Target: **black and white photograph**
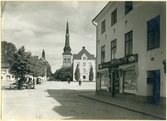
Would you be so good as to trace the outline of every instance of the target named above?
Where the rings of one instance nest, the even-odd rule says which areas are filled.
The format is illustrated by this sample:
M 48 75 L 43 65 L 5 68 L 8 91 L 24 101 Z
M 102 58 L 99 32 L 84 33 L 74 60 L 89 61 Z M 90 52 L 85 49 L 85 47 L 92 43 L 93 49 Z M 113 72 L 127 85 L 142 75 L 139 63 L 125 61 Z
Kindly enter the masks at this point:
M 1 109 L 1 119 L 6 120 L 166 120 L 166 1 L 1 1 Z

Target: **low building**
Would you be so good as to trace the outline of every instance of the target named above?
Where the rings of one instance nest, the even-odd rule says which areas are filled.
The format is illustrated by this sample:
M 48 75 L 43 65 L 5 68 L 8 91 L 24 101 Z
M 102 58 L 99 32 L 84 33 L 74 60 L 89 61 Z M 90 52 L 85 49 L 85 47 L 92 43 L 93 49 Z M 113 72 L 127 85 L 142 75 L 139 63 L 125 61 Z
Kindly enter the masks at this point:
M 108 2 L 108 3 L 101 11 L 92 21 L 96 28 L 96 48 L 97 52 L 96 59 L 97 74 L 96 83 L 96 89 L 97 93 L 104 92 L 113 96 L 121 93 L 122 94 L 136 95 L 136 97 L 140 97 L 145 100 L 155 104 L 166 103 L 166 75 L 164 72 L 164 67 L 163 63 L 166 59 L 166 2 L 133 2 L 129 1 L 125 2 L 112 2 Z
M 10 64 L 2 62 L 1 65 L 1 80 L 4 81 L 8 80 L 13 81 L 15 80 L 15 77 L 12 73 L 11 75 L 9 71 L 10 69 Z
M 79 65 L 80 75 L 81 82 L 82 81 L 89 81 L 89 75 L 91 66 L 93 67 L 93 71 L 94 77 L 93 81 L 95 81 L 96 74 L 95 71 L 95 59 L 94 55 L 89 53 L 85 48 L 84 46 L 81 51 L 77 54 L 73 54 L 73 80 L 75 80 L 75 72 L 77 65 Z

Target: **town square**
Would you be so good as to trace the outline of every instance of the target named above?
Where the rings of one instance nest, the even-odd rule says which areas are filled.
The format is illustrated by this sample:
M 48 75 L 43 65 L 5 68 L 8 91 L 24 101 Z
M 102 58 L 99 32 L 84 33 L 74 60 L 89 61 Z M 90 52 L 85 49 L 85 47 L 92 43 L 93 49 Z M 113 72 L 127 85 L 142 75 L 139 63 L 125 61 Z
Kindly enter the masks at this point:
M 1 79 L 2 109 L 1 118 L 5 120 L 34 120 L 38 119 L 45 120 L 139 120 L 166 120 L 166 1 L 86 1 L 1 1 L 2 38 L 1 45 Z

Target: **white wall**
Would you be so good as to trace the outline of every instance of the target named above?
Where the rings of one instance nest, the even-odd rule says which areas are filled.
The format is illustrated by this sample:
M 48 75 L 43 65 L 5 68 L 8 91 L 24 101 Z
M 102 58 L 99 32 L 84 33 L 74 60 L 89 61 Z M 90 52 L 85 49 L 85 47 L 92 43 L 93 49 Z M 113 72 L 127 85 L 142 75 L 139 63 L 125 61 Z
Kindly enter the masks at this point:
M 133 10 L 126 15 L 125 14 L 124 6 L 124 2 L 120 2 L 118 3 L 114 3 L 102 17 L 97 20 L 98 26 L 98 40 L 100 40 L 98 43 L 98 49 L 97 54 L 98 52 L 97 62 L 98 66 L 101 62 L 101 48 L 104 44 L 106 48 L 105 58 L 105 62 L 111 61 L 110 53 L 111 43 L 112 40 L 117 39 L 117 53 L 116 58 L 120 58 L 125 56 L 124 51 L 125 50 L 124 45 L 125 41 L 124 37 L 126 33 L 132 30 L 133 30 L 133 54 L 138 54 L 138 73 L 139 73 L 137 81 L 138 81 L 138 91 L 135 93 L 138 95 L 150 95 L 151 93 L 151 88 L 146 79 L 147 77 L 147 71 L 150 70 L 160 70 L 161 72 L 161 77 L 160 84 L 161 88 L 160 95 L 163 97 L 167 96 L 166 95 L 166 81 L 165 74 L 164 74 L 162 61 L 166 59 L 166 32 L 165 3 L 161 2 L 134 2 L 133 5 Z M 147 50 L 147 21 L 157 16 L 160 15 L 160 48 L 155 49 L 151 50 Z M 112 26 L 111 25 L 111 14 L 115 9 L 116 7 L 117 9 L 117 23 Z M 107 31 L 102 34 L 101 33 L 101 23 L 105 18 L 106 20 L 106 30 Z M 151 61 L 151 57 L 154 57 L 154 61 Z M 126 22 L 127 20 L 127 25 L 125 24 Z M 115 30 L 115 35 L 114 32 L 114 28 Z
M 77 81 L 75 79 L 75 71 L 78 63 L 80 63 L 79 70 L 80 68 L 80 75 L 81 81 L 88 81 L 89 81 L 89 76 L 90 68 L 90 64 L 88 63 L 91 63 L 93 68 L 94 77 L 93 81 L 95 81 L 96 74 L 95 76 L 96 73 L 95 68 L 95 60 L 75 60 L 77 59 L 73 60 L 73 80 Z M 83 68 L 86 68 L 86 73 L 84 74 L 83 72 Z M 83 67 L 83 62 L 86 62 L 86 67 Z M 83 75 L 87 76 L 86 77 L 86 79 L 85 80 L 83 79 Z

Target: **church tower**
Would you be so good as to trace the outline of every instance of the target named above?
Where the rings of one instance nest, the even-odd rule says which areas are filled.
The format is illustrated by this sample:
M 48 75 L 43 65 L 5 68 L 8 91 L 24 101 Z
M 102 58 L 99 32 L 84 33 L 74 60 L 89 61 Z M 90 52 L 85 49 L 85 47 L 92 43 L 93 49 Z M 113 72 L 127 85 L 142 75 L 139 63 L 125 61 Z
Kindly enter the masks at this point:
M 61 67 L 70 67 L 72 62 L 72 57 L 70 45 L 69 40 L 69 28 L 68 23 L 67 21 L 66 29 L 65 42 L 65 46 L 63 50 L 64 50 L 63 55 L 62 53 L 63 57 L 63 66 Z

